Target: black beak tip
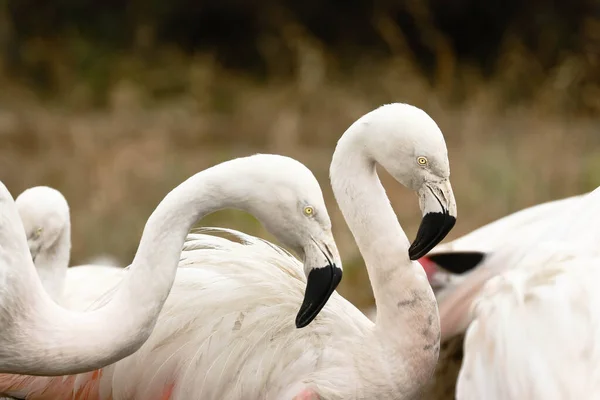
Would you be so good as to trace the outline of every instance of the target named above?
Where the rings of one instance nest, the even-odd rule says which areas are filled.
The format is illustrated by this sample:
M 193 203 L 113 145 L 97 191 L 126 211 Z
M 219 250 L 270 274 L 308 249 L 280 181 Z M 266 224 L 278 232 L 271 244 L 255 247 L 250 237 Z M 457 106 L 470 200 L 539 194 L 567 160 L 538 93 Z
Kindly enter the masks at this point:
M 414 261 L 424 256 L 440 242 L 444 239 L 454 226 L 456 222 L 456 218 L 446 213 L 427 213 L 422 220 L 416 237 L 409 249 L 409 258 Z
M 451 251 L 449 252 L 445 252 L 429 255 L 428 258 L 444 270 L 454 274 L 464 274 L 474 269 L 486 259 L 487 253 L 476 251 Z
M 421 258 L 424 254 L 422 255 L 423 251 L 419 251 L 415 250 L 411 245 L 411 248 L 409 248 L 409 258 L 411 261 L 415 261 Z
M 303 328 L 307 326 L 312 321 L 306 318 L 301 318 L 300 314 L 298 314 L 296 318 L 295 324 L 297 329 Z
M 336 289 L 342 278 L 342 270 L 334 264 L 321 268 L 313 269 L 309 274 L 307 278 L 307 284 L 304 299 L 296 318 L 295 322 L 296 328 L 303 328 L 310 324 L 316 317 L 328 301 L 331 295 Z

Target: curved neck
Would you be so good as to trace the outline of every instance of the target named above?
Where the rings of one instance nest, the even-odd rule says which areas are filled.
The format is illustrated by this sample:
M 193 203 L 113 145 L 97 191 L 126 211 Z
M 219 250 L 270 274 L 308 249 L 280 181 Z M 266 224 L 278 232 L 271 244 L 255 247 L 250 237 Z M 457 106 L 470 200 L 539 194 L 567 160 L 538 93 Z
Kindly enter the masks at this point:
M 334 154 L 330 171 L 331 183 L 335 197 L 362 254 L 372 285 L 377 308 L 377 318 L 372 337 L 365 338 L 365 352 L 361 353 L 366 358 L 370 354 L 380 355 L 371 359 L 379 365 L 372 367 L 378 370 L 385 368 L 386 373 L 381 376 L 384 385 L 391 381 L 409 393 L 419 390 L 433 373 L 439 352 L 439 319 L 436 300 L 424 272 L 417 262 L 411 262 L 408 256 L 409 242 L 396 217 L 376 172 L 374 160 L 362 151 L 362 147 L 347 134 L 339 141 Z
M 71 228 L 69 223 L 67 223 L 57 240 L 48 248 L 41 251 L 35 256 L 34 264 L 40 279 L 45 289 L 53 300 L 59 303 L 61 302 L 70 258 L 71 244 Z
M 2 330 L 0 338 L 0 372 L 43 375 L 57 375 L 72 374 L 99 368 L 132 354 L 146 341 L 152 331 L 173 283 L 185 238 L 191 227 L 203 216 L 222 208 L 234 207 L 245 210 L 251 207 L 248 202 L 252 200 L 251 194 L 240 190 L 243 186 L 235 185 L 235 181 L 224 177 L 228 169 L 227 164 L 221 164 L 193 176 L 169 193 L 148 219 L 135 257 L 128 273 L 109 302 L 100 309 L 84 313 L 66 310 L 53 302 L 42 288 L 39 280 L 29 274 L 25 282 L 20 285 L 15 297 L 22 295 L 26 302 L 15 309 L 7 308 L 4 303 L 0 315 L 12 314 L 14 330 Z M 235 179 L 245 179 L 239 172 Z M 24 279 L 25 271 L 19 278 Z

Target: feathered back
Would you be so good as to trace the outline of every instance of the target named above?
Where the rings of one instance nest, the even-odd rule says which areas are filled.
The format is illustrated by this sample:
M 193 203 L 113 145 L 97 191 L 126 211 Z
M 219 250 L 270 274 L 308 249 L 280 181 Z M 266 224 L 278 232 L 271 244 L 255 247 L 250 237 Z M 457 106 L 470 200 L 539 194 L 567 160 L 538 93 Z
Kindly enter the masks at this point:
M 195 230 L 187 236 L 180 261 L 180 268 L 194 265 L 198 263 L 216 263 L 223 262 L 225 253 L 230 257 L 234 257 L 236 261 L 230 262 L 241 267 L 245 271 L 240 271 L 243 275 L 249 271 L 245 267 L 248 262 L 276 264 L 280 268 L 260 268 L 262 273 L 267 274 L 284 272 L 305 285 L 306 281 L 302 263 L 288 251 L 266 240 L 231 229 L 210 227 L 203 227 Z M 213 235 L 221 233 L 230 235 L 235 241 Z
M 331 357 L 347 359 L 347 350 L 330 345 L 341 336 L 362 337 L 374 326 L 360 311 L 335 292 L 317 318 L 307 328 L 297 329 L 294 322 L 296 310 L 302 302 L 306 280 L 301 262 L 285 250 L 264 240 L 229 229 L 203 228 L 187 237 L 175 282 L 150 338 L 135 354 L 103 370 L 102 383 L 112 386 L 113 398 L 142 398 L 150 400 L 165 387 L 176 382 L 171 399 L 207 398 L 256 398 L 275 399 L 278 392 L 297 381 L 298 376 L 308 376 L 318 370 L 318 365 Z M 107 301 L 127 270 L 117 273 L 111 268 L 95 277 L 88 276 L 88 282 L 76 290 L 68 283 L 66 297 L 73 305 L 81 303 L 81 298 L 102 297 L 90 306 L 99 307 Z M 206 233 L 234 236 L 234 241 Z
M 600 291 L 596 288 L 600 277 L 597 259 L 566 256 L 566 261 L 526 265 L 522 269 L 509 271 L 488 281 L 474 307 L 474 319 L 467 331 L 465 342 L 465 354 L 457 388 L 457 399 L 515 400 L 526 399 L 560 400 L 567 399 L 600 399 L 600 369 L 598 365 L 600 358 Z

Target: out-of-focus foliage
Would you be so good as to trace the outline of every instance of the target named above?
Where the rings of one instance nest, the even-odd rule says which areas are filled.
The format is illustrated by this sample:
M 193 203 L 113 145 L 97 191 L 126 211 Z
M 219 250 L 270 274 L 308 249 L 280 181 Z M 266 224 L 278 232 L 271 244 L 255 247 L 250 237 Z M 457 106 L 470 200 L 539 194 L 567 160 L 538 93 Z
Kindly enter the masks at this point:
M 371 63 L 392 57 L 410 58 L 432 85 L 448 85 L 455 101 L 465 97 L 462 81 L 475 72 L 488 79 L 499 74 L 511 74 L 504 83 L 507 103 L 533 98 L 549 78 L 557 81 L 564 99 L 560 107 L 580 111 L 597 111 L 597 91 L 588 89 L 600 83 L 600 2 L 596 0 L 550 1 L 488 0 L 371 1 L 361 0 L 254 1 L 232 0 L 207 1 L 175 0 L 171 1 L 61 0 L 46 2 L 31 0 L 2 0 L 0 8 L 0 53 L 10 74 L 26 80 L 48 94 L 65 84 L 63 75 L 83 75 L 100 93 L 116 77 L 110 70 L 122 54 L 135 54 L 142 63 L 152 64 L 167 56 L 157 49 L 175 48 L 188 55 L 211 53 L 222 67 L 251 73 L 260 79 L 290 78 L 298 67 L 297 57 L 305 42 L 324 51 L 329 67 L 341 72 L 354 70 L 357 64 Z M 168 94 L 179 89 L 175 87 L 165 89 Z

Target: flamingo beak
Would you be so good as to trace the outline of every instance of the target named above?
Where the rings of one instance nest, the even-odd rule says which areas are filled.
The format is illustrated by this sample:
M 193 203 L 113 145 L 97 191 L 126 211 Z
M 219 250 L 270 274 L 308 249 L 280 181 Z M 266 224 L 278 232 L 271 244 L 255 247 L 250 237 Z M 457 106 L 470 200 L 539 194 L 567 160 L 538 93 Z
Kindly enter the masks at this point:
M 335 243 L 331 240 L 329 245 L 324 241 L 320 243 L 316 241 L 305 250 L 305 270 L 307 277 L 307 283 L 303 302 L 297 315 L 295 323 L 297 328 L 302 328 L 308 325 L 315 319 L 339 284 L 342 278 L 343 272 L 341 265 L 341 261 Z
M 457 216 L 456 204 L 450 183 L 448 179 L 438 182 L 427 182 L 418 190 L 420 207 L 422 211 L 423 217 L 415 239 L 409 249 L 409 258 L 412 260 L 417 260 L 425 255 L 447 236 L 456 223 L 456 214 Z

